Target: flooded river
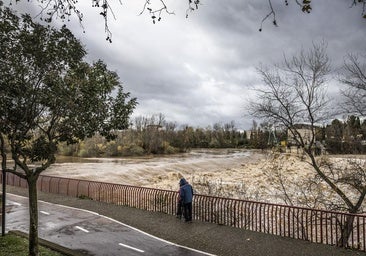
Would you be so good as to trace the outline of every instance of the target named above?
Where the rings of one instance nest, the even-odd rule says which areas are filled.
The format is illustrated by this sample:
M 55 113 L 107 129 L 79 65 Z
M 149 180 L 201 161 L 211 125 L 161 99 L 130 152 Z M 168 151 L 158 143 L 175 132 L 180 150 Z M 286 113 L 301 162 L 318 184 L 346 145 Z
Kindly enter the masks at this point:
M 73 158 L 59 157 L 56 163 L 42 173 L 46 175 L 123 184 L 164 189 L 177 190 L 179 179 L 184 177 L 193 185 L 195 192 L 201 194 L 235 198 L 277 203 L 283 203 L 283 192 L 280 185 L 284 183 L 288 194 L 297 197 L 298 192 L 304 181 L 314 176 L 314 171 L 309 163 L 303 160 L 300 155 L 284 154 L 265 154 L 260 151 L 228 149 L 213 150 L 197 149 L 189 153 L 165 156 L 113 158 Z M 334 163 L 344 164 L 348 162 L 341 156 L 334 156 L 329 159 Z M 278 181 L 282 178 L 282 183 Z
M 167 189 L 176 189 L 178 180 L 182 177 L 186 178 L 191 182 L 195 181 L 190 179 L 198 178 L 203 175 L 207 177 L 211 174 L 215 176 L 228 170 L 241 167 L 245 163 L 255 161 L 261 156 L 256 151 L 233 149 L 217 149 L 213 150 L 201 149 L 195 149 L 189 153 L 165 156 L 141 157 L 111 158 L 84 158 L 58 157 L 56 162 L 42 174 L 46 175 L 107 182 L 149 187 L 157 187 Z

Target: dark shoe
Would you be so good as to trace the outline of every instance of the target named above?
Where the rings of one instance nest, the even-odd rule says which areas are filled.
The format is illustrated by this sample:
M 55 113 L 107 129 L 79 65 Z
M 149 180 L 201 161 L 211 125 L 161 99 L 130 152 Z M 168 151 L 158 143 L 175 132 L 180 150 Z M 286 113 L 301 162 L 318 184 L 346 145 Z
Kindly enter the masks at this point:
M 176 218 L 181 219 L 183 217 L 181 215 L 177 215 Z

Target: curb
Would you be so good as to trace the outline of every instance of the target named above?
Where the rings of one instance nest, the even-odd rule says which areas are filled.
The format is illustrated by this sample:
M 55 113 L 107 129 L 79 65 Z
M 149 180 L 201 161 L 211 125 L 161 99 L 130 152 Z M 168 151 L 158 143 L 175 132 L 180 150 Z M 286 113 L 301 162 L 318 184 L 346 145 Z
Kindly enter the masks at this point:
M 79 252 L 51 242 L 43 239 L 41 238 L 38 239 L 39 244 L 52 250 L 60 253 L 67 256 L 84 256 L 89 255 L 91 254 L 83 253 Z M 12 230 L 8 232 L 8 233 L 28 239 L 28 234 L 24 232 L 17 230 Z

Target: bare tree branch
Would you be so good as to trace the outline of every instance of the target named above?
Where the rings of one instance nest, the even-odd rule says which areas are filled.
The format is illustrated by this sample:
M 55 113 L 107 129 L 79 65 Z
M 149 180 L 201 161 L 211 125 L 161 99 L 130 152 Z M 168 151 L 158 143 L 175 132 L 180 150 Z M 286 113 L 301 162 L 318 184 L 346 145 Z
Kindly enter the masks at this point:
M 79 21 L 80 25 L 84 31 L 83 20 L 83 13 L 79 9 L 77 5 L 79 0 L 36 0 L 40 5 L 41 10 L 38 16 L 46 22 L 51 22 L 54 17 L 61 18 L 62 21 L 70 21 L 71 16 L 75 15 Z M 169 10 L 165 0 L 145 0 L 142 10 L 139 15 L 141 15 L 146 12 L 150 15 L 154 24 L 162 19 L 162 14 L 165 13 L 170 15 L 175 13 Z M 110 42 L 112 41 L 112 33 L 109 28 L 109 23 L 108 18 L 111 14 L 115 19 L 115 14 L 113 13 L 113 9 L 110 4 L 110 0 L 91 0 L 93 8 L 94 7 L 102 9 L 99 14 L 103 17 L 104 21 L 106 40 Z M 272 0 L 268 0 L 268 12 L 261 21 L 259 31 L 262 31 L 264 22 L 271 18 L 273 26 L 278 26 L 276 15 L 276 11 L 272 4 Z M 310 13 L 312 10 L 312 0 L 293 0 L 295 4 L 299 6 L 301 11 L 305 13 Z M 186 0 L 188 6 L 186 10 L 186 16 L 188 19 L 188 13 L 198 9 L 199 5 L 201 5 L 201 0 Z M 351 3 L 350 7 L 358 6 L 362 6 L 362 13 L 363 18 L 366 18 L 365 12 L 366 6 L 366 0 L 349 0 Z M 160 3 L 160 7 L 153 8 L 151 7 L 153 2 L 156 3 Z M 290 0 L 284 0 L 285 7 L 289 5 Z M 16 3 L 23 0 L 11 0 L 11 4 L 13 1 Z M 121 0 L 119 0 L 120 5 L 122 5 Z M 0 0 L 1 4 L 3 0 Z
M 353 54 L 348 54 L 345 59 L 341 76 L 339 80 L 341 82 L 345 85 L 345 88 L 341 90 L 341 92 L 344 98 L 344 102 L 341 106 L 344 112 L 364 116 L 366 115 L 366 56 L 357 55 Z M 360 58 L 361 58 L 365 61 L 362 64 Z
M 151 8 L 151 0 L 145 0 L 145 3 L 142 10 L 139 14 L 140 15 L 141 15 L 146 12 L 146 10 L 148 11 L 151 16 L 152 19 L 154 24 L 156 23 L 156 20 L 159 21 L 161 20 L 162 16 L 161 16 L 163 11 L 167 13 L 168 14 L 173 15 L 176 13 L 169 11 L 167 6 L 163 0 L 159 0 L 161 4 L 159 8 L 155 9 Z
M 330 73 L 329 60 L 326 53 L 326 44 L 323 42 L 319 44 L 313 44 L 312 49 L 306 52 L 302 50 L 297 57 L 295 56 L 290 59 L 286 58 L 283 65 L 276 65 L 273 70 L 266 69 L 261 66 L 258 70 L 263 79 L 264 84 L 261 88 L 256 90 L 259 98 L 252 100 L 249 104 L 249 108 L 252 115 L 265 120 L 273 124 L 280 124 L 288 130 L 288 133 L 292 134 L 297 145 L 301 147 L 308 158 L 309 163 L 315 172 L 315 177 L 321 181 L 321 183 L 326 184 L 329 190 L 336 194 L 348 211 L 354 213 L 360 210 L 365 194 L 366 180 L 364 183 L 365 168 L 361 166 L 356 166 L 349 163 L 347 169 L 343 166 L 339 167 L 317 159 L 313 150 L 316 140 L 317 123 L 325 121 L 331 117 L 328 110 L 329 102 L 327 95 L 325 82 L 328 74 Z M 306 124 L 310 132 L 309 138 L 305 138 L 300 132 L 300 128 L 299 124 Z M 348 69 L 358 73 L 358 78 L 363 77 L 358 72 L 363 69 L 348 66 Z M 281 178 L 279 182 L 286 198 L 289 197 Z M 352 64 L 358 63 L 353 60 Z

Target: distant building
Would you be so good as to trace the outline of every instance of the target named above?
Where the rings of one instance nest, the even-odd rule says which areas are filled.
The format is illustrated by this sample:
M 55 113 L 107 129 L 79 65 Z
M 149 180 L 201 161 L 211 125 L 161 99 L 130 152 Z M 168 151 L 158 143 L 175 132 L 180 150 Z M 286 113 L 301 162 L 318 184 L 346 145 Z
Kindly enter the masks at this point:
M 245 130 L 246 138 L 244 138 L 249 140 L 251 138 L 252 130 Z
M 159 131 L 164 130 L 163 126 L 159 125 L 147 125 L 147 130 L 154 131 Z
M 305 144 L 309 144 L 312 139 L 313 139 L 313 133 L 315 137 L 316 137 L 317 134 L 319 134 L 321 127 L 319 126 L 313 126 L 306 124 L 296 124 L 295 127 L 297 134 L 292 134 L 288 129 L 287 133 L 288 143 L 290 145 L 296 145 L 299 138 L 296 137 L 299 136 L 300 136 Z M 314 143 L 315 141 L 316 138 L 314 138 Z
M 325 153 L 325 148 L 321 142 L 317 140 L 317 135 L 319 135 L 321 131 L 321 126 L 317 126 L 313 125 L 313 126 L 306 124 L 296 124 L 295 127 L 297 133 L 296 134 L 292 134 L 292 133 L 289 129 L 287 132 L 287 139 L 288 145 L 289 147 L 294 146 L 300 146 L 298 142 L 301 140 L 297 136 L 301 137 L 304 144 L 306 145 L 310 144 L 311 140 L 315 140 L 313 142 L 313 151 L 314 149 L 316 155 L 322 154 Z

